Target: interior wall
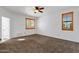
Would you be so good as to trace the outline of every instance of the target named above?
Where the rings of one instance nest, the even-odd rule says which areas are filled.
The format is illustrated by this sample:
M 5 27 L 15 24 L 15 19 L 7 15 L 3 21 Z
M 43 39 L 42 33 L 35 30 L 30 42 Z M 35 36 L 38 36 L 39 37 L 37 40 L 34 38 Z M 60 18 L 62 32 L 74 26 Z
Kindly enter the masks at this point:
M 10 13 L 6 12 L 4 9 L 0 8 L 0 39 L 1 37 L 1 17 L 3 16 L 11 18 L 11 17 L 10 15 L 9 17 Z
M 27 15 L 26 16 L 24 15 L 19 14 L 11 12 L 8 11 L 8 10 L 1 8 L 0 9 L 0 39 L 1 37 L 1 18 L 2 16 L 7 17 L 11 19 L 10 27 L 10 31 L 11 35 L 10 34 L 11 38 L 22 36 L 34 34 L 36 33 L 35 30 L 36 29 L 29 30 L 25 29 L 25 18 L 27 17 L 31 17 Z
M 12 19 L 11 32 L 11 37 L 17 37 L 22 36 L 31 35 L 36 33 L 36 30 L 35 32 L 36 29 L 32 29 L 28 30 L 30 29 L 25 29 L 25 21 L 26 23 L 25 18 L 29 16 L 24 16 L 17 14 L 13 14 L 13 19 L 12 17 L 13 21 Z M 35 20 L 35 22 L 36 22 L 36 21 Z
M 37 33 L 42 35 L 51 36 L 49 37 L 54 37 L 66 40 L 72 41 L 79 42 L 79 35 L 78 37 L 79 33 L 79 25 L 78 27 L 79 23 L 79 7 L 74 7 L 62 9 L 61 10 L 61 6 L 60 9 L 56 10 L 53 12 L 54 11 L 49 12 L 38 19 L 38 29 Z M 74 14 L 74 31 L 62 31 L 62 19 L 61 15 L 62 13 L 66 13 L 67 12 L 73 12 Z M 53 10 L 53 9 L 54 8 L 50 9 Z

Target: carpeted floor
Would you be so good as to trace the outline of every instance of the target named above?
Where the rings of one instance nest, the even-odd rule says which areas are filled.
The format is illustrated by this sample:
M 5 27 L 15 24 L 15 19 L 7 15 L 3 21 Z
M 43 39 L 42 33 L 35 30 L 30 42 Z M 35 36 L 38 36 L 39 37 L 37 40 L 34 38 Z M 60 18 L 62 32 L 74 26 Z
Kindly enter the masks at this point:
M 28 36 L 24 37 L 17 38 L 9 40 L 4 43 L 0 44 L 0 52 L 5 53 L 73 53 L 71 52 L 78 53 L 79 51 L 79 43 L 77 43 L 73 42 L 60 39 L 49 37 L 35 34 L 35 35 Z

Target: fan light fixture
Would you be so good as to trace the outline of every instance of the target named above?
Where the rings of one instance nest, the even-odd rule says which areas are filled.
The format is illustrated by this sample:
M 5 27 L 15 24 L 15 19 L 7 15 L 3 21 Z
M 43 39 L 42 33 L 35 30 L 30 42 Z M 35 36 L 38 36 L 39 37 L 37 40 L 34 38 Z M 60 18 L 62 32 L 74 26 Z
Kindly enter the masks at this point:
M 44 7 L 39 6 L 35 6 L 34 9 L 34 13 L 40 13 L 38 12 L 43 13 L 44 9 Z

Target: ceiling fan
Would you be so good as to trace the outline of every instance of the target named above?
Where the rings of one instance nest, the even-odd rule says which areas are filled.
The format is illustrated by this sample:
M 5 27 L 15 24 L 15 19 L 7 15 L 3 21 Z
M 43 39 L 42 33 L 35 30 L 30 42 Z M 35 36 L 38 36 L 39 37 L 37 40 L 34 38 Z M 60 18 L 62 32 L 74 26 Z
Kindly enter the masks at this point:
M 44 9 L 44 7 L 39 6 L 35 6 L 34 9 L 34 13 L 39 13 L 37 12 L 43 13 Z

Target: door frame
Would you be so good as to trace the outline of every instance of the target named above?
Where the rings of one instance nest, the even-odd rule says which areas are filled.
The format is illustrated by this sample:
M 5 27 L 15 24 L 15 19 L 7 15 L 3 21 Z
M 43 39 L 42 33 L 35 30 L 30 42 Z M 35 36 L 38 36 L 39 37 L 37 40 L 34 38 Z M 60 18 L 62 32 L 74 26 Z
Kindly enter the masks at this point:
M 3 16 L 2 15 L 1 19 L 1 43 L 6 41 L 10 39 L 10 18 Z M 9 25 L 9 31 L 7 28 L 8 31 L 8 35 L 9 33 L 8 38 L 9 39 L 3 39 L 3 29 L 2 25 L 3 27 L 2 23 L 3 25 L 2 21 L 3 19 L 2 18 L 3 17 L 7 19 L 8 19 L 9 23 L 8 21 Z

